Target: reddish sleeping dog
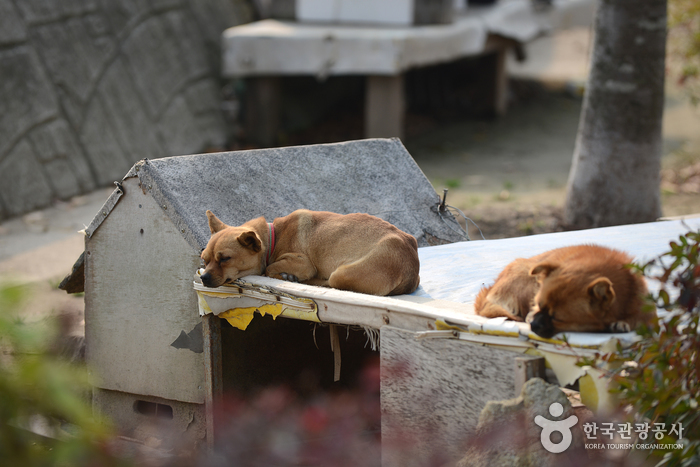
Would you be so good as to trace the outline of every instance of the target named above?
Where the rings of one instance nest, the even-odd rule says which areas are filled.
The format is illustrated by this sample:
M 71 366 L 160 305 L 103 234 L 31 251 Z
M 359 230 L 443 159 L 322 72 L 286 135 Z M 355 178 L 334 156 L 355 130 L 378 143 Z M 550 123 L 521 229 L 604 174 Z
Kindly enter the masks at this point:
M 648 292 L 644 279 L 626 266 L 633 261 L 626 253 L 595 245 L 580 245 L 551 250 L 530 258 L 519 258 L 510 263 L 498 276 L 494 285 L 481 289 L 476 299 L 475 308 L 477 314 L 487 317 L 506 317 L 513 320 L 530 322 L 533 332 L 542 337 L 548 338 L 562 331 L 590 331 L 625 332 L 632 330 L 641 322 L 649 322 L 656 313 L 645 313 L 642 308 L 643 296 Z

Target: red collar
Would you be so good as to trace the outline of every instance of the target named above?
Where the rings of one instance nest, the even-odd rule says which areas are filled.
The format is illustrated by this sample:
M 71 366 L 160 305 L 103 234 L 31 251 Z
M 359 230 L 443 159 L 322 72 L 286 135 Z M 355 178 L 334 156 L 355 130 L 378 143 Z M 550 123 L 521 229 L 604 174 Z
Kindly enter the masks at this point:
M 266 259 L 266 265 L 268 265 L 271 257 L 274 251 L 275 245 L 275 231 L 273 223 L 268 223 L 269 231 L 270 245 L 267 252 Z

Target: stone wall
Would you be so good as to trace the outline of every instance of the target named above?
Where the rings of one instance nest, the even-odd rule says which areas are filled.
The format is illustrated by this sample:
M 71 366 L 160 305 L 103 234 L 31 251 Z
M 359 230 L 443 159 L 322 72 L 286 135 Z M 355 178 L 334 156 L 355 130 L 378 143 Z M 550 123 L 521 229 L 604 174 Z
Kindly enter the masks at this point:
M 200 152 L 209 147 L 220 147 L 226 142 L 226 128 L 220 108 L 219 37 L 224 28 L 252 20 L 252 10 L 245 0 L 0 0 L 0 220 L 49 205 L 54 199 L 65 199 L 120 180 L 134 162 L 145 157 L 151 158 Z

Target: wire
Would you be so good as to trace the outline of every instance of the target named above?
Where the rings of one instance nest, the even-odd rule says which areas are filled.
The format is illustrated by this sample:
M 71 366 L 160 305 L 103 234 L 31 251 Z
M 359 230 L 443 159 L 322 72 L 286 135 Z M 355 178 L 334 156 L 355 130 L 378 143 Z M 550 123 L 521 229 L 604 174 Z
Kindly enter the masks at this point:
M 452 212 L 448 211 L 448 209 L 452 209 L 456 211 L 465 219 L 465 225 L 468 226 L 467 222 L 471 222 L 475 226 L 479 232 L 481 238 L 485 240 L 483 233 L 477 224 L 473 220 L 468 217 L 459 209 L 453 206 L 445 205 L 445 210 L 443 211 L 439 209 L 437 210 L 438 214 L 445 224 L 449 228 L 462 237 L 469 241 L 471 240 L 468 233 L 468 230 L 462 227 L 457 220 Z M 449 212 L 453 215 L 449 219 L 453 222 L 449 222 L 443 215 L 444 212 Z M 456 224 L 457 228 L 456 227 L 452 224 Z
M 465 220 L 465 226 L 469 224 L 466 224 L 467 221 L 472 223 L 477 229 L 483 241 L 485 238 L 480 228 L 472 219 L 468 217 L 459 209 L 455 207 L 448 205 L 445 207 L 456 210 Z M 466 233 L 468 239 L 468 232 L 467 234 Z M 461 224 L 460 227 L 461 229 Z

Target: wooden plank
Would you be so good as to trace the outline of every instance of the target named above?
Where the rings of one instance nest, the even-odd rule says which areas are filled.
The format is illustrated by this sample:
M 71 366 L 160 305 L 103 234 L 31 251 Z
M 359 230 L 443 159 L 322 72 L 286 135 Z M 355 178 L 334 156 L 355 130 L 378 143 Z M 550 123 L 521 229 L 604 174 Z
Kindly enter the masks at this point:
M 205 385 L 205 407 L 207 447 L 210 451 L 214 449 L 216 436 L 217 417 L 218 409 L 220 406 L 223 393 L 223 377 L 222 362 L 221 339 L 221 326 L 220 319 L 212 314 L 209 314 L 202 317 L 203 327 L 204 349 Z
M 476 345 L 455 339 L 439 338 L 416 339 L 416 333 L 386 326 L 381 329 L 381 352 L 382 463 L 384 467 L 403 467 L 446 464 L 464 456 L 464 445 L 475 429 L 480 413 L 487 401 L 511 399 L 514 388 L 513 359 L 520 354 L 504 350 Z

